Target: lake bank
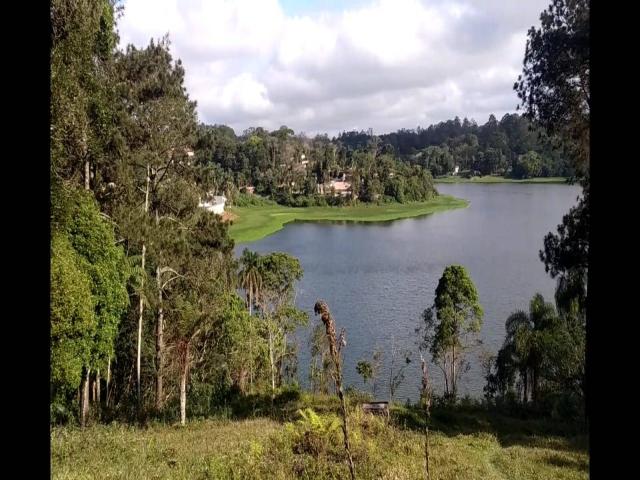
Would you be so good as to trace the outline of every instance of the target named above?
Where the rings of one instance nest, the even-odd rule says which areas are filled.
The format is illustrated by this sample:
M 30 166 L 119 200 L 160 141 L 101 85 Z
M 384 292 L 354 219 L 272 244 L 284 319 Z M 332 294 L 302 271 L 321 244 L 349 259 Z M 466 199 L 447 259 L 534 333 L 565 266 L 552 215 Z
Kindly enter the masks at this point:
M 434 199 L 426 202 L 404 203 L 392 203 L 377 205 L 363 204 L 350 207 L 308 207 L 304 208 L 273 205 L 242 207 L 229 207 L 228 211 L 236 217 L 230 227 L 229 234 L 236 243 L 248 243 L 261 239 L 282 229 L 286 223 L 297 221 L 334 221 L 357 222 L 382 222 L 421 216 L 452 209 L 464 208 L 470 205 L 468 201 L 448 195 L 440 195 Z
M 540 177 L 525 179 L 513 179 L 487 175 L 487 176 L 467 178 L 463 178 L 458 176 L 452 176 L 437 178 L 434 179 L 434 183 L 438 184 L 439 183 L 445 184 L 452 183 L 478 183 L 482 184 L 493 183 L 509 183 L 532 184 L 564 184 L 567 182 L 567 178 L 563 177 Z

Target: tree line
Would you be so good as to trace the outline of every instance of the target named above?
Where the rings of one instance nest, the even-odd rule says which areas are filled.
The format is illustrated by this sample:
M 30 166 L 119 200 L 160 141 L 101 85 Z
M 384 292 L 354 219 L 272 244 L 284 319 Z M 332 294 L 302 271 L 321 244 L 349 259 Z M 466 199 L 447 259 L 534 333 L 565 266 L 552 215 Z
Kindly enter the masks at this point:
M 239 136 L 228 125 L 198 125 L 195 155 L 200 164 L 213 166 L 217 191 L 222 192 L 232 201 L 243 202 L 246 187 L 253 187 L 256 192 L 286 205 L 297 206 L 349 204 L 384 200 L 397 202 L 425 201 L 437 194 L 432 181 L 434 177 L 456 173 L 462 176 L 495 175 L 518 179 L 559 176 L 572 177 L 575 173 L 560 137 L 548 135 L 543 127 L 520 114 L 507 114 L 499 121 L 492 114 L 483 126 L 472 120 L 457 118 L 415 130 L 402 129 L 394 133 L 374 135 L 372 130 L 344 132 L 331 139 L 325 134 L 310 138 L 285 126 L 271 132 L 261 127 L 245 129 Z M 353 186 L 347 195 L 330 195 L 329 181 L 345 179 Z
M 378 141 L 374 139 L 363 148 L 351 149 L 324 135 L 318 135 L 311 139 L 284 126 L 277 130 L 270 132 L 260 127 L 247 129 L 238 137 L 230 127 L 218 125 L 199 125 L 193 156 L 199 164 L 210 167 L 214 190 L 224 194 L 232 203 L 241 204 L 251 200 L 246 197 L 247 188 L 254 189 L 255 193 L 272 199 L 284 205 L 297 206 L 320 206 L 353 204 L 359 202 L 393 201 L 397 202 L 426 201 L 437 195 L 431 171 L 423 165 L 404 162 L 378 145 Z M 332 190 L 331 181 L 348 182 L 349 190 Z
M 184 88 L 184 67 L 172 58 L 167 37 L 139 49 L 131 45 L 119 51 L 116 23 L 120 10 L 116 2 L 55 0 L 51 6 L 52 38 L 51 61 L 51 313 L 51 421 L 79 420 L 82 425 L 96 418 L 143 418 L 149 415 L 173 415 L 186 422 L 187 396 L 211 399 L 235 388 L 242 392 L 268 386 L 271 395 L 294 368 L 287 333 L 306 318 L 293 304 L 294 285 L 303 273 L 298 261 L 282 252 L 262 257 L 253 274 L 246 260 L 236 261 L 224 221 L 197 205 L 213 186 L 214 167 L 195 161 L 190 154 L 197 140 L 196 106 Z M 261 280 L 260 295 L 249 299 L 249 312 L 238 290 L 257 274 Z M 259 308 L 259 322 L 251 310 L 254 304 Z

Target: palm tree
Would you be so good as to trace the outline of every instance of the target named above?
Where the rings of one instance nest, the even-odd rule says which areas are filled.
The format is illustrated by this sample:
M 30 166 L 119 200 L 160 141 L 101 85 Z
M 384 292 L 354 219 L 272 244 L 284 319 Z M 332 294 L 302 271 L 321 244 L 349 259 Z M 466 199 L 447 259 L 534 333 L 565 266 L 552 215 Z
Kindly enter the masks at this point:
M 242 253 L 240 260 L 242 267 L 239 273 L 240 285 L 245 291 L 247 295 L 249 314 L 252 315 L 252 307 L 262 287 L 262 279 L 260 271 L 260 256 L 257 252 L 253 252 L 245 248 Z
M 502 351 L 510 352 L 511 362 L 519 372 L 523 383 L 524 391 L 523 399 L 526 403 L 529 398 L 528 386 L 531 385 L 531 398 L 536 403 L 538 396 L 539 378 L 542 362 L 544 358 L 544 343 L 546 332 L 555 322 L 557 317 L 553 304 L 544 301 L 543 295 L 537 293 L 531 301 L 528 314 L 523 311 L 516 311 L 509 316 L 506 322 L 506 336 Z
M 252 308 L 262 289 L 262 277 L 260 271 L 261 261 L 260 256 L 257 252 L 253 252 L 245 248 L 242 253 L 240 260 L 242 267 L 239 273 L 240 286 L 244 289 L 247 294 L 249 313 L 249 321 L 252 322 Z M 253 384 L 253 346 L 252 342 L 253 328 L 250 329 L 252 330 L 249 334 L 249 346 L 251 361 L 249 376 L 249 383 L 251 389 Z

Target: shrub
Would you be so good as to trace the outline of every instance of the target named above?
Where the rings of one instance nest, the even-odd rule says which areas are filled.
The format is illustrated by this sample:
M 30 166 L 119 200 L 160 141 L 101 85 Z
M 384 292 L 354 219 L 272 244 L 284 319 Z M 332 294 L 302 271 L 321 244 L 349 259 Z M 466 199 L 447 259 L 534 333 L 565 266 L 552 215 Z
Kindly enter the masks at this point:
M 337 416 L 333 415 L 321 417 L 312 408 L 307 408 L 298 411 L 299 419 L 293 424 L 287 424 L 287 428 L 293 439 L 293 449 L 294 453 L 301 454 L 306 453 L 318 457 L 325 454 L 335 440 L 335 435 L 340 428 L 340 422 Z

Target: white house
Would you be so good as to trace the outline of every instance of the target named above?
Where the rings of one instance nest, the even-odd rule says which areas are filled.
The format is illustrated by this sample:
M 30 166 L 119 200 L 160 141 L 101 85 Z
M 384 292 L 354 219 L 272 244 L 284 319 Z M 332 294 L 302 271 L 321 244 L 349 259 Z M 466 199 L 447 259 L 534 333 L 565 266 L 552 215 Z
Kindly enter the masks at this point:
M 216 214 L 221 215 L 224 213 L 224 207 L 227 200 L 225 196 L 214 196 L 210 198 L 212 199 L 202 202 L 200 202 L 199 206 L 204 208 Z

